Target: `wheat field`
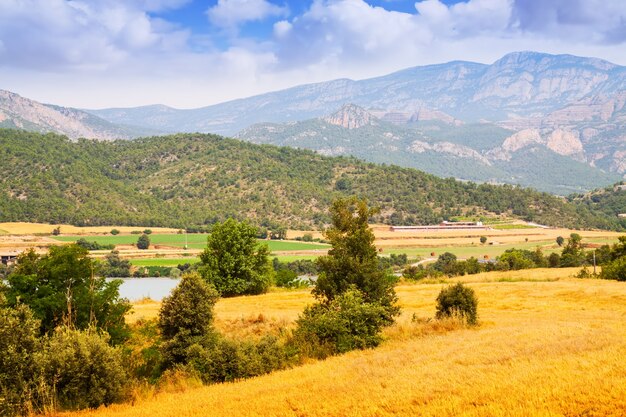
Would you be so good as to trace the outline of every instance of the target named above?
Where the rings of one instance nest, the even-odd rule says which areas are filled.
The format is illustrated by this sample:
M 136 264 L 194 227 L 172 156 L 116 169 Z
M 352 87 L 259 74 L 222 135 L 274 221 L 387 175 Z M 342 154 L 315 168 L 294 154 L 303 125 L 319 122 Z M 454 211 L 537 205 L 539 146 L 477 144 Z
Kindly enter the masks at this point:
M 626 416 L 626 285 L 620 282 L 572 278 L 573 270 L 532 270 L 512 273 L 492 273 L 464 278 L 479 296 L 480 326 L 476 328 L 438 329 L 425 319 L 434 315 L 436 297 L 443 283 L 400 285 L 397 290 L 404 312 L 396 325 L 386 331 L 386 341 L 378 349 L 355 352 L 265 376 L 237 382 L 158 393 L 136 400 L 135 405 L 121 404 L 95 410 L 60 414 L 66 416 L 127 417 L 256 416 L 611 416 Z M 259 296 L 221 300 L 216 307 L 218 327 L 227 332 L 234 322 L 262 314 L 265 321 L 291 322 L 311 299 L 307 292 L 278 292 Z M 149 306 L 142 313 L 155 315 L 159 304 L 147 302 L 137 306 Z M 414 316 L 421 318 L 416 323 L 410 319 Z

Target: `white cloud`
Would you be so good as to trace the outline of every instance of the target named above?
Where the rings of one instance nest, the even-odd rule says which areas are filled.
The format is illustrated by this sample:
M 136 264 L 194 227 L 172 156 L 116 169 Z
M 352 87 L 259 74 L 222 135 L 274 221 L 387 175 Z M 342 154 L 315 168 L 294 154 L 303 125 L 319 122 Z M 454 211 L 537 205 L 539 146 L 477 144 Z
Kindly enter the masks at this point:
M 305 83 L 344 77 L 356 79 L 380 75 L 403 68 L 460 59 L 489 63 L 511 51 L 526 50 L 600 57 L 625 65 L 626 57 L 623 52 L 626 39 L 625 1 L 613 0 L 472 0 L 448 6 L 438 0 L 416 1 L 414 13 L 396 12 L 373 6 L 362 0 L 315 0 L 303 14 L 288 17 L 286 7 L 263 0 L 221 0 L 207 13 L 229 36 L 209 31 L 200 34 L 154 16 L 158 12 L 182 6 L 190 0 L 0 0 L 0 86 L 41 101 L 81 107 L 125 106 L 160 103 L 181 107 L 197 107 Z M 244 39 L 237 30 L 242 23 L 276 17 L 276 23 L 267 22 L 273 31 L 268 40 Z
M 219 0 L 216 5 L 208 9 L 207 14 L 211 23 L 216 26 L 228 29 L 234 29 L 241 24 L 250 21 L 256 21 L 263 20 L 269 17 L 281 17 L 287 15 L 288 11 L 286 7 L 278 6 L 266 0 Z

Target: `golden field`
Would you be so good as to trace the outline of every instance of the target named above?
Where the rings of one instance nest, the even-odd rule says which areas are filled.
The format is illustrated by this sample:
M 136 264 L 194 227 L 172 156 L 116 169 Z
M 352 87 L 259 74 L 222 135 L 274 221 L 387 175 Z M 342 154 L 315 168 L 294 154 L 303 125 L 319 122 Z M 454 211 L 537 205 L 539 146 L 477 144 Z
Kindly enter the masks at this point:
M 81 227 L 63 224 L 27 223 L 29 222 L 11 222 L 9 223 L 0 223 L 0 234 L 21 235 L 44 234 L 50 234 L 56 227 L 60 227 L 61 233 L 66 234 L 79 235 L 86 234 L 107 234 L 113 229 L 117 229 L 122 233 L 129 233 L 135 230 L 141 230 L 145 229 L 141 227 L 117 226 L 93 226 Z M 178 229 L 155 227 L 148 227 L 155 233 L 176 233 Z
M 253 416 L 617 416 L 626 416 L 626 283 L 571 278 L 576 269 L 557 269 L 483 274 L 461 278 L 475 290 L 479 298 L 480 326 L 472 329 L 458 328 L 448 331 L 422 319 L 434 316 L 435 299 L 443 283 L 402 285 L 396 287 L 404 313 L 396 325 L 386 331 L 387 340 L 378 349 L 355 352 L 245 381 L 161 393 L 136 400 L 135 405 L 123 404 L 97 410 L 60 414 L 66 416 L 127 417 Z M 290 323 L 311 299 L 307 291 L 272 293 L 256 297 L 244 297 L 222 300 L 216 306 L 217 326 L 228 333 L 237 321 L 252 323 L 255 316 L 263 314 L 263 321 Z M 147 302 L 135 306 L 135 316 L 155 316 L 159 304 Z M 414 315 L 422 320 L 410 321 Z

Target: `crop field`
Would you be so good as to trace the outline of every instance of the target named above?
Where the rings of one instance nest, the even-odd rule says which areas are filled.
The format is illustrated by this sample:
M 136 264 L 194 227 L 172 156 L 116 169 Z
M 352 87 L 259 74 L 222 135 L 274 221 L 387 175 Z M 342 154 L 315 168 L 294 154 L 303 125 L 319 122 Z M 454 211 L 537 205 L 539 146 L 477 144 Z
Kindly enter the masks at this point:
M 472 329 L 447 327 L 425 320 L 434 316 L 436 296 L 442 287 L 442 283 L 403 285 L 396 288 L 404 311 L 397 324 L 386 330 L 386 341 L 378 349 L 356 352 L 260 377 L 238 382 L 149 394 L 137 399 L 134 405 L 122 404 L 96 410 L 62 414 L 66 416 L 122 417 L 147 416 L 163 417 L 181 416 L 433 416 L 626 416 L 626 285 L 620 282 L 571 278 L 576 269 L 488 273 L 464 278 L 479 296 L 480 326 Z M 216 326 L 223 332 L 241 332 L 240 325 L 261 314 L 268 321 L 290 324 L 312 299 L 306 290 L 220 300 L 216 307 Z M 154 317 L 159 304 L 149 302 L 136 305 L 135 316 Z
M 175 247 L 182 248 L 187 244 L 189 249 L 203 249 L 206 247 L 208 234 L 149 234 L 151 245 Z M 137 243 L 138 235 L 131 235 L 86 236 L 55 236 L 53 239 L 64 242 L 73 242 L 82 237 L 89 241 L 94 241 L 100 244 L 129 245 L 133 245 Z M 291 241 L 267 240 L 258 240 L 262 244 L 267 244 L 272 251 L 285 251 L 326 249 L 329 245 L 314 243 Z
M 80 227 L 71 225 L 61 224 L 27 223 L 29 222 L 11 222 L 9 223 L 0 223 L 0 229 L 6 234 L 19 235 L 42 234 L 51 234 L 56 227 L 60 227 L 60 232 L 66 234 L 87 234 L 108 233 L 113 229 L 117 229 L 122 233 L 130 233 L 131 231 L 142 230 L 146 228 L 126 226 L 110 226 Z M 176 233 L 178 229 L 153 227 L 155 228 L 150 228 L 153 232 L 170 233 Z

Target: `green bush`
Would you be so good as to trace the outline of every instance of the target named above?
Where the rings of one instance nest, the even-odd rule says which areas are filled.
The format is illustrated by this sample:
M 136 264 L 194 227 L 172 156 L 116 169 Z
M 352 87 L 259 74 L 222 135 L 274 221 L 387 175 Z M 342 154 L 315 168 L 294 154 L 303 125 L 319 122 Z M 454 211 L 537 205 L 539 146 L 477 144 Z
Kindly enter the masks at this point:
M 194 344 L 188 348 L 189 365 L 201 378 L 205 383 L 224 382 L 261 375 L 290 366 L 292 357 L 288 353 L 275 336 L 266 336 L 258 341 L 241 341 L 219 338 L 213 346 L 207 348 L 198 344 Z
M 102 336 L 93 331 L 82 332 L 65 328 L 60 328 L 48 339 L 44 352 L 43 366 L 45 378 L 55 394 L 57 405 L 63 409 L 75 409 L 92 408 L 121 401 L 124 397 L 127 376 L 122 364 L 122 358 L 121 351 L 108 345 L 107 336 Z
M 140 249 L 144 250 L 149 248 L 150 244 L 150 240 L 147 234 L 143 233 L 138 239 L 136 245 L 138 249 Z
M 621 281 L 626 281 L 626 255 L 625 257 L 621 257 L 609 263 L 602 266 L 601 278 L 606 279 Z
M 297 327 L 294 333 L 294 341 L 299 350 L 306 356 L 320 358 L 357 349 L 376 347 L 382 340 L 380 333 L 383 327 L 388 325 L 388 312 L 385 306 L 378 303 L 371 303 L 365 302 L 360 291 L 352 288 L 327 303 L 318 303 L 307 307 L 297 321 Z
M 120 234 L 120 231 L 117 229 L 112 229 L 110 232 L 110 234 L 115 236 L 116 235 Z
M 466 287 L 461 283 L 443 289 L 437 297 L 437 309 L 436 318 L 439 319 L 447 317 L 458 317 L 467 321 L 468 324 L 473 325 L 477 324 L 477 308 L 478 302 L 473 289 Z
M 26 305 L 19 305 L 15 308 L 0 307 L 0 415 L 5 416 L 25 415 L 35 412 L 43 412 L 42 400 L 38 386 L 40 372 L 39 361 L 41 354 L 41 344 L 38 338 L 39 328 L 39 322 L 35 319 L 31 310 Z M 4 300 L 0 300 L 1 305 Z

